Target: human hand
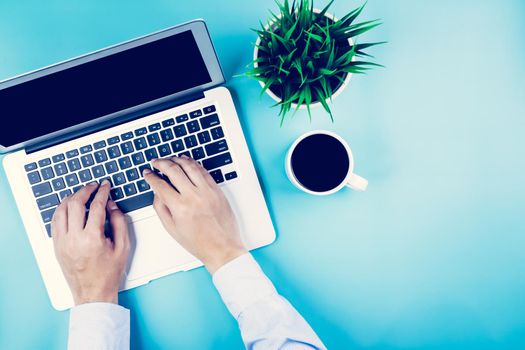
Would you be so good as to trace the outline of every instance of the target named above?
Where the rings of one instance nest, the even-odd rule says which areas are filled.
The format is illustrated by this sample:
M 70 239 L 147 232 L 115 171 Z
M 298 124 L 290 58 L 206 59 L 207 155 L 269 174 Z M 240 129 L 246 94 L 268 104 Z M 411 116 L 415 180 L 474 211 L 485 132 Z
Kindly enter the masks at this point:
M 89 184 L 71 196 L 64 199 L 55 212 L 51 225 L 51 229 L 55 250 L 55 254 L 70 288 L 76 305 L 92 302 L 103 302 L 118 303 L 118 288 L 123 277 L 130 249 L 127 220 L 123 214 L 112 200 L 108 200 L 110 188 L 110 183 L 106 180 L 99 186 L 95 183 Z M 107 238 L 103 231 L 107 214 L 112 230 L 113 239 Z M 98 187 L 97 192 L 94 197 L 86 220 L 86 204 Z
M 205 265 L 208 271 L 212 274 L 223 265 L 246 252 L 240 237 L 239 230 L 234 214 L 225 196 L 213 179 L 202 166 L 192 159 L 185 156 L 166 159 L 157 159 L 151 162 L 154 167 L 167 176 L 173 186 L 148 169 L 144 170 L 144 178 L 152 188 L 155 194 L 153 205 L 165 228 L 176 241 Z

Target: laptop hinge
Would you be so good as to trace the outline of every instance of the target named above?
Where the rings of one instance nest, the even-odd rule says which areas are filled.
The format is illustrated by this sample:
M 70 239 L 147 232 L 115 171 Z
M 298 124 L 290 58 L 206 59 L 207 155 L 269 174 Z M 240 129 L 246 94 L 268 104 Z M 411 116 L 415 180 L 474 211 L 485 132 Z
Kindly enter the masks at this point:
M 199 92 L 197 93 L 178 98 L 174 100 L 167 101 L 142 109 L 133 112 L 127 113 L 109 120 L 98 123 L 94 125 L 75 132 L 65 134 L 31 145 L 26 146 L 25 149 L 26 153 L 30 154 L 46 148 L 84 136 L 121 124 L 130 121 L 134 120 L 171 108 L 201 99 L 205 97 L 203 92 Z

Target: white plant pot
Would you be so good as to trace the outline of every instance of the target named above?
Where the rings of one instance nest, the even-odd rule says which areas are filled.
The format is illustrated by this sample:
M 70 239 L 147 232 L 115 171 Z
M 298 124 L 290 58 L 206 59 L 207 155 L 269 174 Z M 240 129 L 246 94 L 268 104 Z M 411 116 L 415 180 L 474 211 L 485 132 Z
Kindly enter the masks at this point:
M 333 92 L 331 99 L 327 97 L 326 102 L 329 103 L 335 99 L 346 88 L 350 81 L 352 73 L 347 73 L 344 83 L 339 86 L 337 90 Z M 278 97 L 270 88 L 265 91 L 271 98 L 277 102 L 281 102 L 282 98 Z M 255 46 L 254 51 L 254 62 L 258 57 L 259 50 L 258 47 L 261 42 L 260 36 L 258 36 Z M 316 108 L 322 107 L 322 102 L 316 102 L 309 105 L 311 109 Z M 333 21 L 337 21 L 336 17 L 329 13 L 325 13 L 325 16 Z M 348 40 L 350 47 L 354 43 L 350 37 Z M 270 25 L 274 22 L 269 22 L 265 27 L 266 30 L 268 30 Z M 299 108 L 302 109 L 306 109 L 306 104 L 301 104 Z M 293 110 L 298 106 L 293 102 L 291 106 Z M 322 10 L 316 9 L 312 10 L 316 13 L 320 13 Z M 264 88 L 264 84 L 262 81 L 258 81 L 262 88 Z M 254 66 L 256 68 L 259 66 L 257 61 L 256 63 L 255 61 Z M 355 55 L 352 59 L 352 62 L 355 58 Z

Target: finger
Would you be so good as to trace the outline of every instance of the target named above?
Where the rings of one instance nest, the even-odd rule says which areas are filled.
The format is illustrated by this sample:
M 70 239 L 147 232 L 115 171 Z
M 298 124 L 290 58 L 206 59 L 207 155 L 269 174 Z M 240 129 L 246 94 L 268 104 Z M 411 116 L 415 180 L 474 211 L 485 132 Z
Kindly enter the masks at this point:
M 194 160 L 184 155 L 185 156 L 179 157 L 172 157 L 171 160 L 182 168 L 184 172 L 193 184 L 198 187 L 206 184 L 206 180 L 201 169 L 204 169 Z
M 183 193 L 191 190 L 194 186 L 193 184 L 180 166 L 169 159 L 155 159 L 152 163 L 153 166 L 165 175 L 167 176 L 171 183 L 177 190 L 178 192 Z
M 89 199 L 98 186 L 98 183 L 90 183 L 71 196 L 68 202 L 68 232 L 78 231 L 83 230 L 85 225 L 86 219 L 86 204 Z
M 68 205 L 67 202 L 69 199 L 67 196 L 57 208 L 54 213 L 51 223 L 51 231 L 53 239 L 54 240 L 58 239 L 61 235 L 67 234 L 67 209 Z
M 90 206 L 90 209 L 86 225 L 87 230 L 99 233 L 101 237 L 104 236 L 104 226 L 106 218 L 106 203 L 107 205 L 110 189 L 110 183 L 106 178 L 101 184 Z
M 154 199 L 153 206 L 159 217 L 164 227 L 167 229 L 173 224 L 173 220 L 172 215 L 170 210 L 162 201 L 158 196 L 155 196 Z
M 106 206 L 112 231 L 114 247 L 115 251 L 121 252 L 128 249 L 130 244 L 129 241 L 128 224 L 127 220 L 125 216 L 113 200 L 108 200 Z
M 177 200 L 180 194 L 171 186 L 165 181 L 158 176 L 152 171 L 148 169 L 144 169 L 143 174 L 145 180 L 150 186 L 154 192 L 156 196 L 160 197 L 164 203 L 171 203 Z

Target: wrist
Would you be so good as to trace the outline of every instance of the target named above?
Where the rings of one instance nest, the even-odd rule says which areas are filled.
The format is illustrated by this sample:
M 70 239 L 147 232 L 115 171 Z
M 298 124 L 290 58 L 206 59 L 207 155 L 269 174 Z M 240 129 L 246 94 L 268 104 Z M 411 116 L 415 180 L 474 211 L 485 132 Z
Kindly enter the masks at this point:
M 216 253 L 208 258 L 203 260 L 205 266 L 212 276 L 216 271 L 229 262 L 233 260 L 242 255 L 247 253 L 247 250 L 243 247 L 237 247 L 235 248 L 229 249 L 226 251 L 222 251 L 218 254 Z
M 102 302 L 107 303 L 118 304 L 118 291 L 104 292 L 82 292 L 82 291 L 73 294 L 75 305 L 88 304 L 86 303 Z

